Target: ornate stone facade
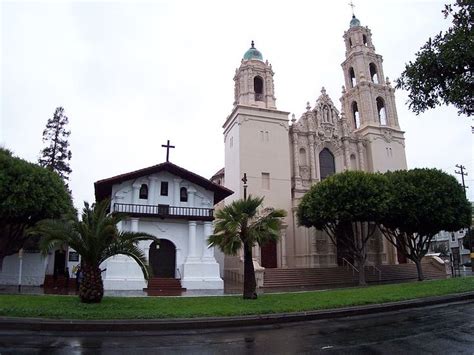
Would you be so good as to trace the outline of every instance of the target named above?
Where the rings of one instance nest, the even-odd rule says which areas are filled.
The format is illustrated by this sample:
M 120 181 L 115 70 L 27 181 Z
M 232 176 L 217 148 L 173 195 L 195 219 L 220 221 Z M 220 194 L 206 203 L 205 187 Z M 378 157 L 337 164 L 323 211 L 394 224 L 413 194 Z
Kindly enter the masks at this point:
M 346 47 L 345 59 L 342 64 L 345 82 L 340 100 L 341 108 L 336 107 L 324 88 L 313 106 L 308 103 L 306 109 L 297 120 L 293 114 L 289 125 L 287 113 L 276 109 L 272 67 L 253 46 L 248 50 L 235 74 L 235 96 L 234 109 L 224 124 L 225 150 L 225 179 L 221 171 L 218 178 L 225 182 L 225 186 L 236 192 L 225 202 L 242 197 L 241 178 L 245 172 L 249 178 L 249 193 L 263 195 L 268 205 L 286 209 L 288 213 L 284 235 L 276 247 L 277 267 L 314 267 L 335 266 L 338 262 L 337 249 L 323 232 L 297 226 L 296 210 L 300 200 L 310 187 L 333 173 L 347 170 L 380 171 L 406 169 L 406 163 L 403 133 L 400 129 L 395 104 L 394 89 L 383 75 L 382 57 L 375 52 L 370 30 L 353 17 L 350 28 L 343 34 Z M 377 235 L 368 245 L 369 261 L 376 263 L 396 263 L 396 251 Z M 263 251 L 255 248 L 256 262 L 265 264 Z M 238 262 L 234 261 L 229 264 L 236 269 Z M 270 181 L 264 184 L 264 178 Z

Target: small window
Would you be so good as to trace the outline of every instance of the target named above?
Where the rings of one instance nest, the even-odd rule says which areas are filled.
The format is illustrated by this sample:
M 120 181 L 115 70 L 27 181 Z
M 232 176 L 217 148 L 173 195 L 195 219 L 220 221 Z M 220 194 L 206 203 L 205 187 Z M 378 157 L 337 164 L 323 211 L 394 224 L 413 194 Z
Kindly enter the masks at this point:
M 160 195 L 163 196 L 168 196 L 168 182 L 166 181 L 162 181 L 161 184 Z
M 349 69 L 349 73 L 350 83 L 351 87 L 355 87 L 356 83 L 356 80 L 354 70 L 351 66 Z
M 142 184 L 139 191 L 139 198 L 142 199 L 148 199 L 148 188 L 147 184 Z
M 377 84 L 379 83 L 377 69 L 376 65 L 374 63 L 370 63 L 369 65 L 369 69 L 371 81 Z
M 455 242 L 455 235 L 453 232 L 451 235 L 451 241 L 454 242 Z
M 270 188 L 270 174 L 268 173 L 262 173 L 262 189 L 269 190 Z
M 354 125 L 355 129 L 358 129 L 360 126 L 360 116 L 358 108 L 357 102 L 354 101 L 352 104 L 352 108 L 353 114 Z
M 387 125 L 386 109 L 385 108 L 384 101 L 381 97 L 377 97 L 376 102 L 378 115 L 380 125 Z
M 263 95 L 263 80 L 260 76 L 256 76 L 255 78 L 254 76 L 254 87 L 255 97 L 255 101 L 262 101 L 264 100 Z
M 180 192 L 180 201 L 183 202 L 187 202 L 188 200 L 188 195 L 187 188 L 183 187 L 181 187 Z
M 349 46 L 352 47 L 352 41 L 350 37 L 349 40 Z
M 366 35 L 363 35 L 363 42 L 364 46 L 367 46 L 367 39 Z

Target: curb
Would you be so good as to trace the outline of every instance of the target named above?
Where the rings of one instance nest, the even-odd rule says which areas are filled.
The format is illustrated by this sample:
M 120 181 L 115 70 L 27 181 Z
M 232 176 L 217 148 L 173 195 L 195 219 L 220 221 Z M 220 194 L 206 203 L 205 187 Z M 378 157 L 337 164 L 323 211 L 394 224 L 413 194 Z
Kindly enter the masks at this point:
M 244 316 L 175 319 L 144 320 L 56 320 L 37 318 L 24 318 L 0 317 L 0 330 L 45 331 L 85 332 L 116 331 L 149 331 L 182 330 L 213 328 L 269 325 L 283 323 L 318 320 L 379 313 L 394 311 L 461 301 L 474 300 L 474 291 L 454 295 L 430 297 L 419 299 L 364 306 L 358 306 L 335 309 L 301 312 Z

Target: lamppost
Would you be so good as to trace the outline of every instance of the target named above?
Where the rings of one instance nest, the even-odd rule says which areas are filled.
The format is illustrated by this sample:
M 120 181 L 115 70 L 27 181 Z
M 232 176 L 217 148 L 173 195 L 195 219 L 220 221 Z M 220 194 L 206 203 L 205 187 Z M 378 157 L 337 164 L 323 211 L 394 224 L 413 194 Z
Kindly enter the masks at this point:
M 247 177 L 245 172 L 244 175 L 242 179 L 244 191 L 244 200 L 248 199 L 247 198 L 247 186 L 248 188 L 247 181 Z

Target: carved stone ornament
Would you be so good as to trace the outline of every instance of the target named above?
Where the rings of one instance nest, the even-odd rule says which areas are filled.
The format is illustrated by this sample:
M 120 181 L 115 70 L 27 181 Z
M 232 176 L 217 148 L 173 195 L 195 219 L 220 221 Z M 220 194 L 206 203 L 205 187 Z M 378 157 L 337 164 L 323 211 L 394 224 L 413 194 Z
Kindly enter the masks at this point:
M 383 136 L 386 142 L 389 143 L 393 140 L 393 138 L 392 131 L 388 130 L 384 130 L 383 132 Z

